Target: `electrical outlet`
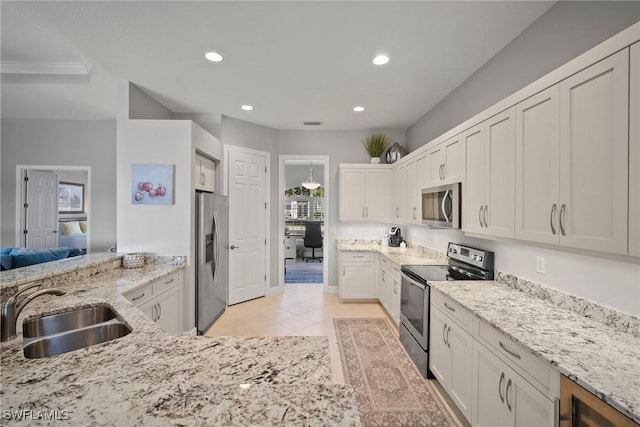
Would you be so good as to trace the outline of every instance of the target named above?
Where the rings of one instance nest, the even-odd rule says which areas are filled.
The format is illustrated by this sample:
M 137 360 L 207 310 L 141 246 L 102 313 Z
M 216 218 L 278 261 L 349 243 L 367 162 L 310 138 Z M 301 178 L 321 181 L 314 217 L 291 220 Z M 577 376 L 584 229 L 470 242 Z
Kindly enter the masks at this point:
M 545 274 L 545 258 L 540 256 L 538 256 L 536 260 L 536 272 L 541 274 Z

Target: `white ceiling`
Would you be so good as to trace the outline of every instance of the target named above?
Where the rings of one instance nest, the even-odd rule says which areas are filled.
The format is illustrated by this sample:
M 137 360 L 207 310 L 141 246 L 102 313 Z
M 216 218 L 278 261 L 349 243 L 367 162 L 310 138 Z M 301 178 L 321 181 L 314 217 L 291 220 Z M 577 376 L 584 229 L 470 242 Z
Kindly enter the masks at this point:
M 115 79 L 132 81 L 176 113 L 217 113 L 280 129 L 303 129 L 302 120 L 323 121 L 319 129 L 354 130 L 382 128 L 407 129 L 555 3 L 539 1 L 496 2 L 368 1 L 231 2 L 215 1 L 136 2 L 130 1 L 2 2 L 2 62 L 13 61 L 30 62 L 93 63 L 93 70 L 86 76 L 2 75 L 2 117 L 61 118 L 115 116 Z M 220 63 L 208 63 L 202 54 L 215 49 L 226 58 Z M 392 57 L 386 66 L 374 66 L 370 60 L 381 51 Z M 251 113 L 240 110 L 242 103 L 256 107 Z M 351 111 L 356 104 L 367 108 L 362 114 Z

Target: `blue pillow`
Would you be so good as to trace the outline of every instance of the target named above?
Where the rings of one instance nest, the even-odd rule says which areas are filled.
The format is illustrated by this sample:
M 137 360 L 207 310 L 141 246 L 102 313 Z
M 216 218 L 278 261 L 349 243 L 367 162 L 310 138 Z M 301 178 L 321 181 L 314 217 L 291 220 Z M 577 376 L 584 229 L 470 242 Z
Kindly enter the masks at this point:
M 83 250 L 80 248 L 70 248 L 70 253 L 69 251 L 68 257 L 72 257 L 79 256 L 83 254 Z
M 69 248 L 36 249 L 35 249 L 17 248 L 10 253 L 13 258 L 12 268 L 17 268 L 41 263 L 63 259 L 67 257 L 70 251 Z
M 12 264 L 13 260 L 11 256 L 11 252 L 15 249 L 21 249 L 19 248 L 12 247 L 9 247 L 5 248 L 1 248 L 0 251 L 0 270 L 5 271 L 3 270 L 8 270 L 12 268 Z

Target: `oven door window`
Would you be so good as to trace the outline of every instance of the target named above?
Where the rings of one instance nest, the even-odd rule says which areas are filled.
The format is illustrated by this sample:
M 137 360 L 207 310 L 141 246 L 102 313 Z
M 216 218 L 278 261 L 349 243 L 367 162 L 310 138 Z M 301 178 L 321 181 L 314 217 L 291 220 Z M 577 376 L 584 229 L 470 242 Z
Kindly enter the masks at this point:
M 425 324 L 424 313 L 426 312 L 425 307 L 425 303 L 429 300 L 425 297 L 425 293 L 429 290 L 422 287 L 418 283 L 403 277 L 401 291 L 401 312 L 420 335 L 424 337 L 425 333 L 424 328 Z

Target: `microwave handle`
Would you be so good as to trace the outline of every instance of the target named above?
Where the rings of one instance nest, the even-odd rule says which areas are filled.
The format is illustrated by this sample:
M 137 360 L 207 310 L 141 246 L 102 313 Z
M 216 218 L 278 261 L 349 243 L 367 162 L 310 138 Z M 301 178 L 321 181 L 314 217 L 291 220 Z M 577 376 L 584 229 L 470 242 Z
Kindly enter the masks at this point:
M 447 190 L 442 200 L 441 209 L 447 223 L 451 222 L 449 216 L 453 212 L 451 212 L 447 215 L 445 207 L 447 197 L 451 197 L 449 190 Z

